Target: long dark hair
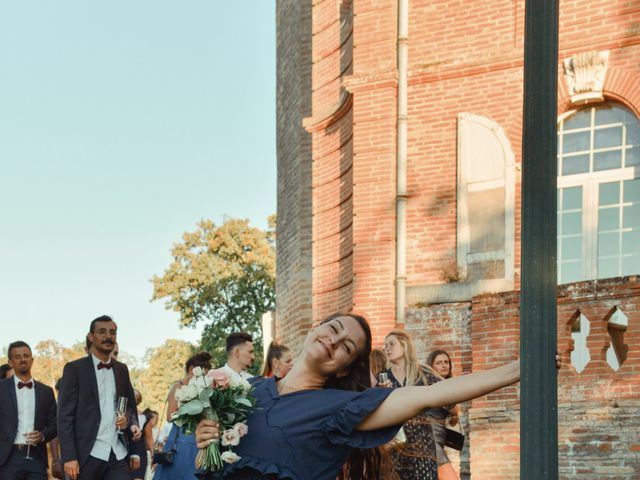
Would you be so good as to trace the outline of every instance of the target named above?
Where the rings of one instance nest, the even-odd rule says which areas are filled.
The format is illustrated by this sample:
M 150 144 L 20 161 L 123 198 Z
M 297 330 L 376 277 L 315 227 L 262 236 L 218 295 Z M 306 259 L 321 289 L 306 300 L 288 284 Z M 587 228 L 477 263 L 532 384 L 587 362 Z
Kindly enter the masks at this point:
M 354 391 L 363 391 L 371 386 L 371 378 L 369 358 L 372 347 L 372 336 L 368 322 L 363 316 L 351 313 L 335 313 L 320 321 L 321 325 L 340 317 L 349 317 L 355 320 L 362 328 L 366 336 L 365 345 L 349 366 L 348 373 L 339 377 L 335 375 L 329 378 L 325 383 L 324 388 Z M 367 449 L 352 449 L 349 457 L 342 470 L 337 476 L 337 480 L 383 480 L 388 479 L 393 465 L 389 460 L 390 455 L 383 447 Z
M 264 377 L 270 377 L 274 375 L 273 368 L 273 363 L 275 359 L 280 360 L 284 354 L 291 350 L 286 346 L 275 342 L 271 342 L 268 348 L 263 370 L 262 375 Z
M 446 355 L 449 360 L 449 373 L 443 378 L 451 378 L 452 376 L 452 369 L 453 367 L 450 356 L 447 351 L 440 349 L 439 350 L 435 350 L 430 353 L 427 360 L 427 364 L 431 367 L 433 367 L 433 364 L 436 358 L 440 355 Z

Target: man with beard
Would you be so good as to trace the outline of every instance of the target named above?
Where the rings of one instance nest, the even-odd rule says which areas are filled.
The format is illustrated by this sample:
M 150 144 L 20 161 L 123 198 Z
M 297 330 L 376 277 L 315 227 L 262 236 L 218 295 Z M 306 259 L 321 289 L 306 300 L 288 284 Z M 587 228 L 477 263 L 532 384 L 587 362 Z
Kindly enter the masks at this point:
M 138 426 L 134 394 L 127 366 L 113 359 L 111 354 L 116 344 L 117 326 L 111 318 L 105 315 L 92 320 L 87 340 L 91 343 L 90 354 L 86 357 L 67 363 L 64 368 L 59 398 L 58 421 L 58 434 L 64 471 L 71 480 L 129 480 L 128 440 L 140 438 L 141 432 Z M 126 413 L 123 417 L 116 414 L 116 403 L 121 396 L 127 399 Z
M 255 359 L 252 335 L 245 332 L 236 332 L 229 335 L 226 340 L 227 363 L 222 368 L 229 376 L 237 381 L 244 379 L 248 379 L 254 376 L 245 370 L 251 367 Z
M 0 380 L 0 479 L 23 480 L 46 480 L 48 463 L 46 443 L 56 436 L 56 404 L 52 388 L 34 380 L 31 376 L 33 357 L 29 345 L 22 341 L 9 344 L 8 353 L 9 362 L 15 372 L 14 378 Z

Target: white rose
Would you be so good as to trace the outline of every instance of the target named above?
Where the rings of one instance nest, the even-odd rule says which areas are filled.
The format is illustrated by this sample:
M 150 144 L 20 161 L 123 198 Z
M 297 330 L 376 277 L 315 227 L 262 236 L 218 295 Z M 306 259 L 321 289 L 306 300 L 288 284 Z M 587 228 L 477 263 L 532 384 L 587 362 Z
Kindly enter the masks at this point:
M 241 459 L 238 455 L 231 451 L 226 451 L 221 454 L 221 458 L 224 462 L 229 463 L 234 463 Z
M 250 383 L 245 379 L 243 378 L 240 383 L 245 392 L 249 391 L 252 387 Z
M 234 388 L 240 386 L 241 384 L 241 380 L 239 380 L 237 376 L 230 376 L 229 381 L 229 385 Z
M 178 392 L 180 392 L 181 400 L 178 401 L 186 402 L 196 398 L 198 395 L 198 389 L 193 385 L 189 384 L 180 388 L 176 394 L 176 399 L 178 399 Z
M 221 438 L 221 442 L 222 446 L 237 446 L 240 440 L 240 436 L 235 429 L 229 429 L 224 431 Z
M 207 388 L 205 377 L 196 377 L 194 376 L 189 380 L 188 385 L 193 387 L 194 388 L 195 388 L 198 393 L 198 394 Z
M 194 367 L 192 371 L 194 377 L 199 377 L 204 375 L 204 371 L 201 367 L 197 366 L 195 367 Z

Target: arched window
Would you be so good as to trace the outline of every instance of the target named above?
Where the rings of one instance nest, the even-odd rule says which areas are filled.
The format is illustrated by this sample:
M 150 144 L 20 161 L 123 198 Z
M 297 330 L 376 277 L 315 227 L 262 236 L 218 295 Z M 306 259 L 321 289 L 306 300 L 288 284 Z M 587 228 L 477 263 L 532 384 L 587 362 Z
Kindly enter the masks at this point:
M 501 126 L 489 118 L 466 112 L 458 114 L 458 246 L 457 251 L 458 265 L 464 278 L 469 281 L 483 281 L 495 279 L 505 279 L 513 282 L 514 274 L 514 195 L 515 190 L 514 169 L 514 156 L 508 139 Z
M 622 276 L 640 273 L 640 123 L 634 113 L 620 104 L 607 103 L 570 112 L 559 121 L 558 130 L 558 283 L 567 283 L 584 280 Z

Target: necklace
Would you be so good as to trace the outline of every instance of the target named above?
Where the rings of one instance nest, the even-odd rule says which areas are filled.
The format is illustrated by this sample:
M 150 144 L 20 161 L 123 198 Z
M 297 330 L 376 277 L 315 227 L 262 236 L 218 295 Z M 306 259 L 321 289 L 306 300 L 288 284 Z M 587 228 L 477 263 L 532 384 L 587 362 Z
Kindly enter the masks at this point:
M 319 387 L 312 387 L 302 388 L 294 386 L 290 386 L 285 382 L 287 381 L 281 381 L 280 384 L 280 388 L 281 392 L 290 391 L 294 392 L 292 391 L 313 390 L 318 390 L 321 388 Z

